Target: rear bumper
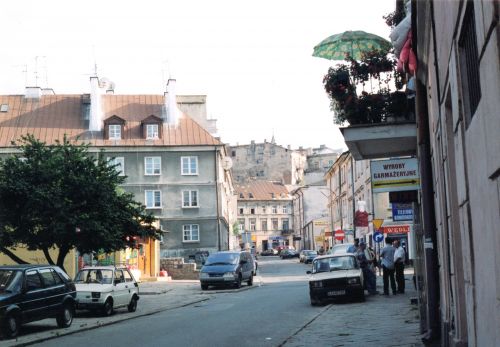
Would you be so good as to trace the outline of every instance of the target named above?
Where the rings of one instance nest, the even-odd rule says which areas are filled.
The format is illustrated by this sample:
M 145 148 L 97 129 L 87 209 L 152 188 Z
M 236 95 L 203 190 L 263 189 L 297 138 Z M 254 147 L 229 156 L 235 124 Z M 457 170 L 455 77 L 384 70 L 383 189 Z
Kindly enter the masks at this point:
M 310 297 L 319 300 L 323 300 L 327 299 L 331 300 L 345 298 L 358 297 L 364 295 L 364 289 L 362 285 L 358 284 L 354 285 L 349 285 L 345 287 L 330 287 L 314 288 L 310 288 Z M 340 294 L 341 290 L 345 293 Z
M 227 285 L 234 284 L 237 282 L 237 278 L 232 278 L 214 277 L 216 278 L 200 279 L 200 283 L 203 285 L 215 285 L 213 286 L 220 285 Z

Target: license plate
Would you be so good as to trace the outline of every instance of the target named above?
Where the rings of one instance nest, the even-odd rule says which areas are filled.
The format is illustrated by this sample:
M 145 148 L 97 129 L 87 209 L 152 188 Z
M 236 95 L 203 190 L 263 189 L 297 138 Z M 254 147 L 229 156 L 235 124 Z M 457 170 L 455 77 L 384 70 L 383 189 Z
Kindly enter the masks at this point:
M 345 290 L 333 290 L 335 291 L 331 291 L 327 292 L 327 295 L 330 296 L 334 296 L 345 295 Z

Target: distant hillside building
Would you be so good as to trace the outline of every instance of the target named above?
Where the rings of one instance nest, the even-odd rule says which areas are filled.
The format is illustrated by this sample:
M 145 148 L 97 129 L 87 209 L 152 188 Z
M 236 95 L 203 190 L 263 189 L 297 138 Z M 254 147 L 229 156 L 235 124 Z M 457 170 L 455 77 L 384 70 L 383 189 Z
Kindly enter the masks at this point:
M 254 180 L 263 180 L 276 181 L 286 185 L 299 185 L 303 183 L 304 179 L 304 171 L 306 167 L 306 153 L 302 150 L 293 150 L 289 147 L 284 147 L 276 144 L 274 139 L 270 142 L 256 143 L 252 140 L 250 144 L 246 145 L 229 146 L 230 155 L 233 160 L 233 177 L 236 183 L 240 184 Z

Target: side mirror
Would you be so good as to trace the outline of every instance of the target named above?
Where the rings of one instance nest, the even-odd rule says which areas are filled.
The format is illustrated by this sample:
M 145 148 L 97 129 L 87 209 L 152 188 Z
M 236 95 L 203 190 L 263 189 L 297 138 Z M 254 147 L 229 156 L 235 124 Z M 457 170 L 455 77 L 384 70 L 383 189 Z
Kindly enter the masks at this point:
M 306 270 L 306 274 L 310 274 L 308 275 L 312 274 L 312 272 L 308 270 L 307 272 Z

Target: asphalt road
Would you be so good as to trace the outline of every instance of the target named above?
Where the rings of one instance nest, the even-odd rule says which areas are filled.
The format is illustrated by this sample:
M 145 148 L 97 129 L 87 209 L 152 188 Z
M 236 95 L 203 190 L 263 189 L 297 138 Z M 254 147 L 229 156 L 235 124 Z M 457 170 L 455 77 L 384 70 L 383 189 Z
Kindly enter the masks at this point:
M 193 305 L 148 316 L 130 320 L 88 331 L 62 337 L 40 343 L 34 346 L 69 346 L 73 347 L 106 346 L 184 346 L 279 346 L 304 327 L 313 319 L 326 309 L 325 307 L 312 307 L 309 302 L 307 276 L 304 272 L 311 266 L 298 263 L 298 259 L 282 260 L 277 257 L 259 257 L 259 267 L 262 286 L 255 282 L 256 288 L 239 292 L 217 293 L 213 299 Z

